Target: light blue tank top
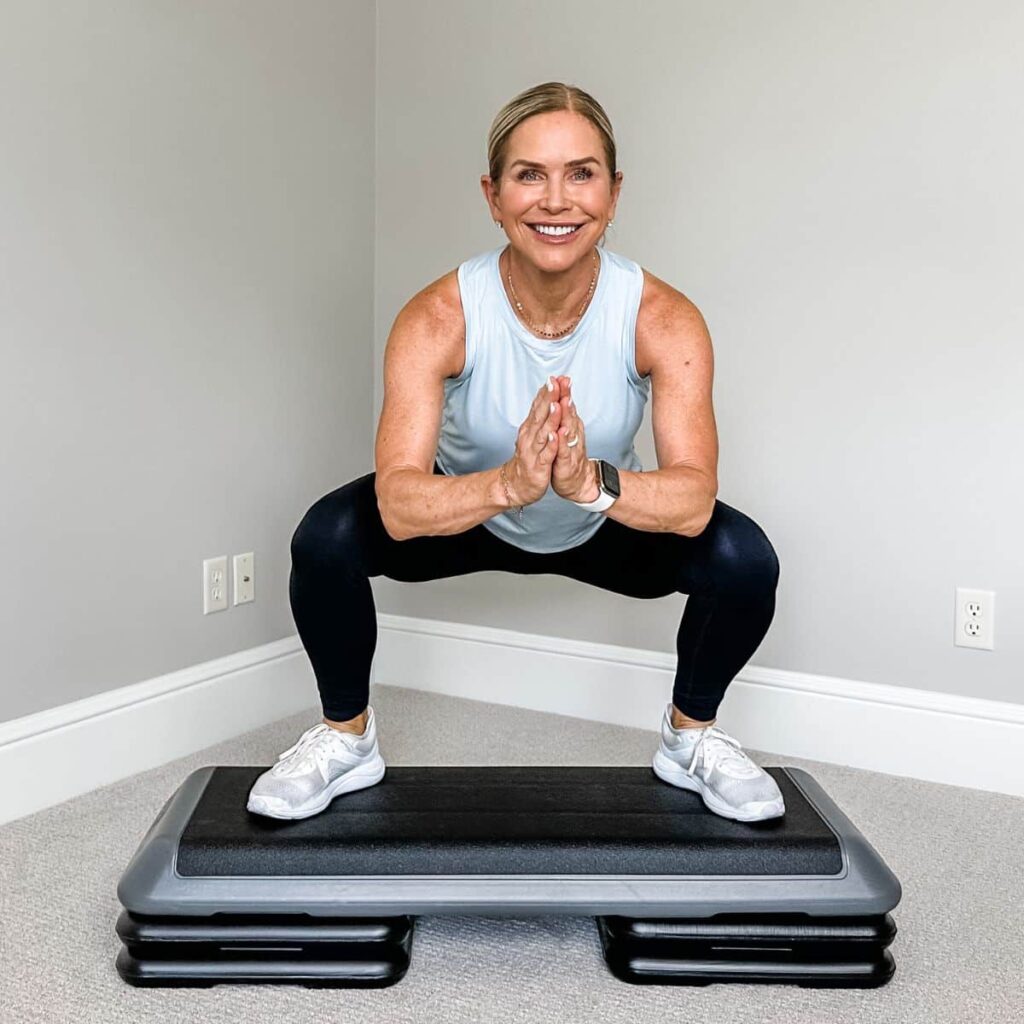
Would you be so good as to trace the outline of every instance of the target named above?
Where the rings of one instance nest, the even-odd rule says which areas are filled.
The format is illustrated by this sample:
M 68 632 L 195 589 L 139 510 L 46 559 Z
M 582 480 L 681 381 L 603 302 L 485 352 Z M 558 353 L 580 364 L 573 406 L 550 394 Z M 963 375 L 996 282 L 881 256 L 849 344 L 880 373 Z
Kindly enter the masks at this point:
M 649 393 L 650 377 L 640 378 L 635 367 L 635 327 L 643 286 L 643 274 L 640 264 L 598 246 L 600 265 L 596 290 L 583 316 L 570 333 L 552 341 L 536 337 L 518 319 L 502 284 L 498 260 L 504 245 L 462 262 L 457 271 L 466 330 L 465 368 L 458 376 L 444 380 L 444 406 L 437 450 L 437 462 L 446 475 L 463 475 L 495 468 L 514 454 L 517 432 L 538 390 L 550 375 L 570 375 L 575 405 L 584 424 L 588 457 L 604 459 L 623 470 L 642 471 L 642 465 L 633 445 Z M 506 509 L 481 524 L 502 540 L 531 552 L 548 553 L 576 547 L 592 537 L 608 517 L 602 512 L 586 511 L 559 496 L 550 486 L 540 500 L 524 507 L 521 524 L 515 509 Z

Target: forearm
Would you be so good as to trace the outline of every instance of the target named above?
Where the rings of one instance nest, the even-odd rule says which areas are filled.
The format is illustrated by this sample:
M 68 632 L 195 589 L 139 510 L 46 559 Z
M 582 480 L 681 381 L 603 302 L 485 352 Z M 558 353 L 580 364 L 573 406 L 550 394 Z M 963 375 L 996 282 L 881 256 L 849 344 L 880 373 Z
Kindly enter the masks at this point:
M 385 486 L 378 494 L 378 504 L 386 530 L 395 540 L 404 540 L 419 536 L 431 536 L 457 534 L 465 531 L 510 507 L 499 477 L 499 467 L 479 472 L 455 476 L 425 472 L 411 467 L 394 470 L 388 475 Z
M 714 508 L 716 489 L 701 470 L 687 466 L 674 466 L 656 470 L 636 472 L 618 469 L 621 495 L 603 514 L 633 528 L 653 532 L 671 532 L 687 536 L 696 536 L 704 529 Z M 596 499 L 597 487 L 595 479 L 593 495 Z

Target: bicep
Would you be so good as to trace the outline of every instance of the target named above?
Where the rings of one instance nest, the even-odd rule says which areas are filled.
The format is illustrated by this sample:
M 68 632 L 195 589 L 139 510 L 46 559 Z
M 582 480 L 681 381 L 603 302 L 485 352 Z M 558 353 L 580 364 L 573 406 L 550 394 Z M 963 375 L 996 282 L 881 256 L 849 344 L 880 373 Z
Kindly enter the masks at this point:
M 666 302 L 666 310 L 655 320 L 651 370 L 652 396 L 652 425 L 659 468 L 684 465 L 697 468 L 705 474 L 717 495 L 718 441 L 712 400 L 714 361 L 712 342 L 705 322 L 697 307 L 676 292 L 677 298 Z
M 376 489 L 378 498 L 390 472 L 400 468 L 415 468 L 431 474 L 436 453 L 444 400 L 444 379 L 449 375 L 450 349 L 446 336 L 452 325 L 436 304 L 437 299 L 413 299 L 401 310 L 394 323 L 385 348 L 383 371 L 384 395 L 375 444 Z

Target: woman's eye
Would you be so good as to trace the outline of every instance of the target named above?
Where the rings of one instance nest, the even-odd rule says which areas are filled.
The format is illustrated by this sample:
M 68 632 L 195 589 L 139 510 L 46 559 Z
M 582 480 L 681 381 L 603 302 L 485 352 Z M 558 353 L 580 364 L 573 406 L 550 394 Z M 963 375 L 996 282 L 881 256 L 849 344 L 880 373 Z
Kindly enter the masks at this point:
M 589 168 L 583 167 L 575 169 L 574 174 L 582 174 L 583 178 L 577 180 L 586 180 L 593 176 L 593 172 Z M 525 176 L 529 174 L 534 174 L 537 172 L 532 169 L 525 169 L 517 175 L 517 180 L 528 180 Z

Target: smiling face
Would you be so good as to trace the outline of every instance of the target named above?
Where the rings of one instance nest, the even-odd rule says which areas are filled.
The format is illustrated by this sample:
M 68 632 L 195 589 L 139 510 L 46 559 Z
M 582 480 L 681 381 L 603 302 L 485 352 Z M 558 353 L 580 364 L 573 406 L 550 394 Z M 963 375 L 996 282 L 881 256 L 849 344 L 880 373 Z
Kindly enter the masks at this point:
M 530 116 L 513 130 L 507 142 L 501 180 L 494 183 L 486 174 L 480 181 L 494 221 L 500 221 L 514 248 L 544 270 L 560 270 L 587 258 L 605 231 L 608 221 L 613 218 L 622 180 L 621 171 L 612 182 L 599 130 L 584 116 L 570 111 L 556 111 Z M 537 225 L 577 226 L 571 234 L 541 235 L 536 229 Z

